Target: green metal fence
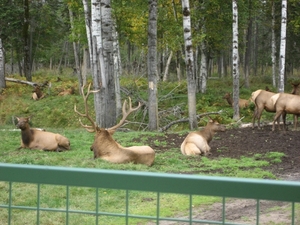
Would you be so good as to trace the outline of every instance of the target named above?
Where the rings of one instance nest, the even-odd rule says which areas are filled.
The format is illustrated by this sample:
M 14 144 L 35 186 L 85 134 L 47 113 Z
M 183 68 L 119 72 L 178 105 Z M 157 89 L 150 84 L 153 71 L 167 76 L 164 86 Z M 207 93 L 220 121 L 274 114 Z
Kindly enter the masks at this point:
M 277 201 L 290 203 L 290 220 L 289 224 L 295 225 L 300 223 L 296 221 L 296 213 L 300 210 L 296 206 L 300 201 L 300 182 L 233 178 L 191 175 L 142 172 L 107 170 L 79 168 L 54 167 L 50 166 L 26 165 L 0 163 L 0 182 L 4 184 L 0 188 L 0 210 L 4 211 L 7 220 L 7 224 L 17 224 L 14 219 L 14 212 L 18 210 L 33 211 L 34 215 L 35 224 L 49 224 L 39 221 L 43 212 L 63 213 L 65 216 L 61 224 L 80 224 L 70 220 L 70 215 L 76 214 L 93 216 L 93 224 L 102 224 L 101 216 L 112 217 L 120 217 L 124 218 L 124 224 L 135 224 L 129 220 L 133 218 L 142 220 L 137 224 L 218 224 L 235 225 L 240 223 L 230 222 L 226 220 L 226 199 L 230 198 L 249 199 L 253 199 L 257 202 L 256 207 L 256 220 L 255 224 L 260 224 L 260 200 L 266 200 Z M 221 211 L 222 218 L 218 221 L 201 219 L 197 218 L 193 213 L 193 200 L 194 196 L 215 196 L 220 197 L 222 206 Z M 161 208 L 160 196 L 165 193 L 169 193 L 187 195 L 189 199 L 189 212 L 187 217 L 183 218 L 179 216 L 166 217 L 160 216 Z M 156 193 L 156 202 L 151 201 L 147 204 L 155 204 L 156 210 L 155 215 L 138 215 L 130 213 L 130 191 L 147 192 Z M 124 190 L 125 194 L 124 201 L 125 201 L 123 213 L 117 212 L 107 212 L 101 208 L 101 203 L 99 206 L 99 189 L 103 189 Z M 94 210 L 78 210 L 69 208 L 70 189 L 73 187 L 83 187 L 95 189 L 94 200 L 89 197 L 88 201 L 96 202 Z M 41 204 L 41 190 L 43 185 L 57 185 L 62 187 L 63 193 L 62 195 L 66 202 L 65 208 L 46 207 Z M 20 184 L 23 185 L 30 184 L 36 186 L 35 200 L 28 207 L 27 203 L 15 205 L 12 200 L 14 198 L 23 198 L 21 193 L 14 195 L 14 187 Z

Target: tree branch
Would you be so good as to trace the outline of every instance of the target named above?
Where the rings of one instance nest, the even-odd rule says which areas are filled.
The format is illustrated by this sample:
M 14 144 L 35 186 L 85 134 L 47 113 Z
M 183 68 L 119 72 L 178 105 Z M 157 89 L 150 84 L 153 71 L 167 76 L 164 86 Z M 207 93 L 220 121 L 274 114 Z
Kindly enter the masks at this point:
M 159 129 L 159 132 L 163 132 L 165 131 L 175 124 L 186 122 L 189 122 L 189 118 L 183 118 L 175 121 L 173 121 L 165 126 Z M 197 119 L 200 119 L 202 117 L 214 114 L 221 114 L 222 112 L 222 110 L 221 110 L 217 112 L 209 112 L 201 114 L 199 114 L 197 115 Z

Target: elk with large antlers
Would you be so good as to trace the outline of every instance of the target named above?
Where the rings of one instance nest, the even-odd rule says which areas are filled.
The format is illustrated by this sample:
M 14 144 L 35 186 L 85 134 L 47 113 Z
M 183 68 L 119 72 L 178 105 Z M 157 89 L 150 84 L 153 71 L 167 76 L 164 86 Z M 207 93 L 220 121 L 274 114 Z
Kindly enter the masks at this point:
M 124 147 L 115 141 L 112 136 L 116 129 L 120 127 L 125 121 L 128 116 L 133 112 L 137 110 L 141 107 L 141 104 L 134 108 L 132 108 L 131 100 L 129 97 L 129 103 L 127 106 L 127 100 L 124 101 L 122 110 L 123 116 L 118 124 L 110 128 L 105 129 L 98 126 L 91 117 L 88 112 L 87 100 L 90 94 L 98 92 L 99 90 L 94 91 L 90 91 L 90 83 L 86 94 L 84 94 L 84 87 L 82 87 L 82 93 L 85 106 L 85 113 L 78 112 L 75 104 L 74 110 L 79 116 L 85 117 L 91 122 L 91 126 L 84 125 L 79 119 L 79 121 L 82 127 L 86 128 L 87 132 L 96 132 L 95 136 L 94 141 L 90 149 L 94 152 L 94 159 L 99 158 L 114 163 L 127 163 L 144 164 L 150 167 L 153 163 L 155 158 L 155 151 L 151 147 L 147 146 L 140 146 Z

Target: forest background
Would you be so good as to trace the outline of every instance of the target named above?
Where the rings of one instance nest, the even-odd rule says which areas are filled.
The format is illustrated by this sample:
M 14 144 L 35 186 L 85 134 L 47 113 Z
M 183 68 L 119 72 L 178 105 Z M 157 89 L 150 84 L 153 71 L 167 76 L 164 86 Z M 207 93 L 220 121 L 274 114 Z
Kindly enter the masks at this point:
M 85 84 L 91 74 L 91 64 L 88 49 L 84 4 L 88 1 L 29 1 L 17 2 L 0 0 L 0 9 L 0 35 L 5 55 L 5 76 L 11 76 L 15 73 L 31 82 L 33 74 L 38 74 L 41 80 L 41 71 L 48 70 L 60 77 L 67 69 L 71 69 L 74 78 L 78 79 L 78 93 L 80 84 Z M 247 1 L 237 1 L 239 12 L 238 16 L 239 42 L 240 88 L 251 89 L 251 79 L 260 82 L 262 78 L 267 80 L 273 90 L 277 90 L 279 69 L 278 70 L 279 50 L 275 51 L 277 60 L 272 60 L 272 47 L 274 43 L 277 50 L 280 46 L 281 18 L 282 1 L 270 1 L 251 0 Z M 195 62 L 195 75 L 197 83 L 197 92 L 203 94 L 207 92 L 207 87 L 202 83 L 203 78 L 208 79 L 220 79 L 224 84 L 233 85 L 226 81 L 231 80 L 232 70 L 232 2 L 217 0 L 211 1 L 190 1 L 191 28 Z M 121 79 L 132 78 L 136 81 L 147 77 L 149 67 L 147 63 L 149 8 L 151 1 L 126 1 L 116 0 L 111 2 L 115 33 L 114 39 L 118 44 L 116 57 L 118 68 L 114 67 Z M 159 82 L 183 82 L 186 78 L 183 30 L 182 22 L 183 18 L 181 1 L 175 0 L 157 1 L 157 77 Z M 288 2 L 287 31 L 285 82 L 288 83 L 288 79 L 297 79 L 299 56 L 300 6 L 299 1 L 293 0 Z M 30 61 L 30 69 L 28 73 L 25 61 L 26 56 Z M 275 78 L 274 73 L 271 69 L 275 64 Z M 147 96 L 143 96 L 148 105 Z M 145 85 L 145 93 L 149 87 Z M 207 73 L 203 73 L 203 66 Z M 162 90 L 165 85 L 161 85 Z M 7 117 L 3 120 L 7 121 Z

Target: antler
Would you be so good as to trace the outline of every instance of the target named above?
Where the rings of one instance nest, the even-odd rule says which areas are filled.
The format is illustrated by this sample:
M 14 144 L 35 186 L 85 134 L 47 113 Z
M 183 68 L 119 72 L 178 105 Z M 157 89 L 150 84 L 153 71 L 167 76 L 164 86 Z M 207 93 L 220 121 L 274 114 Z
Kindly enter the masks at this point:
M 122 111 L 123 116 L 119 123 L 116 125 L 110 128 L 107 128 L 107 130 L 114 130 L 121 126 L 125 121 L 128 116 L 133 112 L 137 110 L 141 107 L 141 103 L 139 102 L 138 106 L 134 108 L 132 108 L 131 98 L 129 96 L 129 103 L 127 106 L 127 101 L 125 100 L 123 104 Z M 126 107 L 128 107 L 128 109 L 126 112 Z
M 85 117 L 90 121 L 92 125 L 91 126 L 85 125 L 82 123 L 80 119 L 79 120 L 80 123 L 82 127 L 83 127 L 89 132 L 95 132 L 97 128 L 97 126 L 93 119 L 92 119 L 88 113 L 88 107 L 87 100 L 90 94 L 92 93 L 96 93 L 100 91 L 101 90 L 98 90 L 90 91 L 91 82 L 88 87 L 87 93 L 85 96 L 84 91 L 84 86 L 81 87 L 81 90 L 84 102 L 85 108 L 85 113 L 81 113 L 77 111 L 76 107 L 76 103 L 74 106 L 74 111 L 79 115 L 83 117 Z

